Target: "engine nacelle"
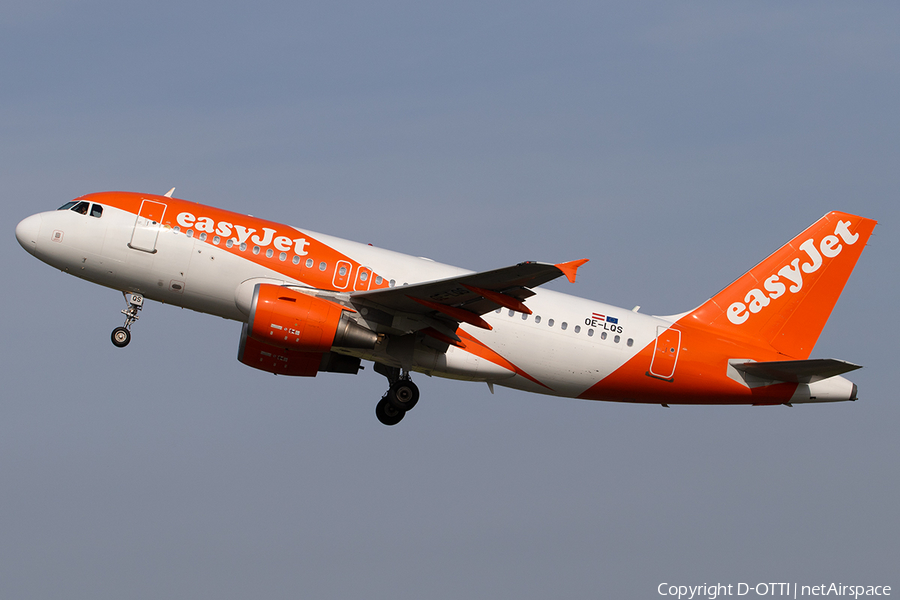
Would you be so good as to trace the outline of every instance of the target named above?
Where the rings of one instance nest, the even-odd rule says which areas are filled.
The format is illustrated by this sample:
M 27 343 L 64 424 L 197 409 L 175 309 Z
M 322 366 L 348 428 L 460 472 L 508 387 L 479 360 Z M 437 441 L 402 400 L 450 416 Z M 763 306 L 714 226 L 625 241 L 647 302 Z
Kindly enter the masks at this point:
M 320 371 L 324 371 L 356 374 L 360 367 L 360 359 L 331 352 L 306 352 L 279 347 L 256 340 L 249 336 L 249 326 L 244 324 L 242 332 L 238 355 L 238 360 L 248 366 L 278 375 L 313 377 Z
M 322 353 L 327 352 L 333 347 L 373 349 L 379 339 L 376 333 L 359 325 L 346 314 L 347 309 L 338 304 L 287 288 L 270 284 L 258 284 L 255 288 L 251 303 L 248 324 L 248 335 L 252 339 L 275 347 L 305 352 Z

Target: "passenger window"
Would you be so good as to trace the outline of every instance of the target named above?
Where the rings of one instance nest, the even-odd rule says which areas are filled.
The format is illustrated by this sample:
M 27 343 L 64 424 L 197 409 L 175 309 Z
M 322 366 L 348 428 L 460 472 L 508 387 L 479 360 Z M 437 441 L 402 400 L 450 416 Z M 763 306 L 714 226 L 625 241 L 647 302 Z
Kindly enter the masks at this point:
M 541 316 L 537 315 L 539 316 L 535 316 L 535 323 L 540 323 L 541 321 Z
M 494 311 L 498 314 L 500 314 L 502 310 L 502 308 L 498 308 Z
M 553 320 L 552 318 L 548 320 L 548 325 L 549 327 L 553 327 L 554 325 L 554 318 Z
M 254 245 L 252 251 L 252 252 L 254 255 L 258 255 L 260 251 L 260 247 L 258 245 Z
M 515 314 L 515 310 L 510 309 L 508 314 L 509 314 L 510 317 L 513 317 Z
M 628 347 L 632 347 L 634 342 L 635 341 L 631 338 L 629 338 L 626 343 Z
M 614 337 L 614 341 L 615 343 L 619 343 L 621 338 L 619 337 L 621 336 L 617 335 Z
M 58 209 L 59 210 L 67 210 L 74 206 L 77 203 L 74 201 L 69 201 L 71 202 L 67 202 Z
M 567 324 L 566 322 L 562 322 L 561 324 L 561 328 L 562 330 L 566 330 L 567 328 Z
M 83 201 L 76 204 L 71 210 L 78 213 L 83 215 L 87 215 L 88 211 L 89 203 L 84 201 Z
M 230 239 L 226 240 L 226 244 L 225 244 L 227 248 L 232 248 L 234 244 L 234 240 L 232 238 L 228 238 Z
M 217 245 L 219 244 L 221 240 L 220 236 L 216 235 L 213 239 L 213 244 Z
M 101 218 L 103 211 L 103 207 L 98 204 L 92 204 L 90 212 L 90 216 L 97 218 Z
M 294 255 L 292 259 L 292 263 L 297 266 L 300 262 L 300 258 L 298 255 Z
M 314 262 L 312 258 L 308 258 L 306 261 L 305 266 L 308 268 L 312 268 L 314 264 Z
M 527 320 L 528 318 L 528 314 L 526 313 L 522 313 L 522 318 L 523 320 Z
M 207 237 L 207 236 L 206 232 L 202 232 L 199 237 L 200 241 L 206 241 Z
M 285 261 L 287 257 L 287 256 L 286 252 L 281 252 L 279 256 L 279 260 L 281 261 Z
M 594 335 L 594 329 L 590 328 L 587 333 L 588 333 L 588 336 L 591 337 Z
M 327 269 L 327 263 L 323 261 L 321 262 L 320 262 L 318 267 L 320 271 L 324 271 L 323 272 Z
M 574 331 L 575 333 L 579 333 L 581 329 L 579 325 L 577 325 L 574 327 Z
M 607 337 L 607 333 L 608 332 L 604 331 L 602 332 L 601 333 L 601 339 L 605 340 Z

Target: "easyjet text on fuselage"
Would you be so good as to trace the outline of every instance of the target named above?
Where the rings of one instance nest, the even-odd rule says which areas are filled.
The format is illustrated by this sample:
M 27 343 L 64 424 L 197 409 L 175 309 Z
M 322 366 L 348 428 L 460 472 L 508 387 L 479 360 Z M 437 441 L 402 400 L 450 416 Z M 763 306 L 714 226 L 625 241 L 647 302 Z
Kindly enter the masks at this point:
M 283 235 L 276 235 L 279 231 L 266 227 L 262 227 L 262 236 L 256 235 L 257 229 L 225 221 L 216 222 L 213 218 L 203 216 L 197 217 L 189 212 L 182 212 L 177 215 L 176 220 L 179 226 L 186 228 L 192 228 L 199 232 L 217 235 L 226 238 L 231 237 L 238 244 L 243 244 L 249 241 L 262 248 L 272 245 L 277 250 L 283 252 L 289 251 L 293 248 L 294 253 L 301 256 L 307 255 L 306 247 L 311 243 L 304 238 L 294 238 Z

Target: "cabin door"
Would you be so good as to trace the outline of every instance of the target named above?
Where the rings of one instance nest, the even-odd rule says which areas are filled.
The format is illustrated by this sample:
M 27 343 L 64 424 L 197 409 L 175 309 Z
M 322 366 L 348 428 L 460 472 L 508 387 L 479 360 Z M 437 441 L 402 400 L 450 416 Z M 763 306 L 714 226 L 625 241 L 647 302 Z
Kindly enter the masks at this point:
M 166 204 L 150 200 L 143 200 L 136 220 L 131 241 L 129 247 L 146 252 L 155 253 L 157 240 L 162 221 L 166 208 Z

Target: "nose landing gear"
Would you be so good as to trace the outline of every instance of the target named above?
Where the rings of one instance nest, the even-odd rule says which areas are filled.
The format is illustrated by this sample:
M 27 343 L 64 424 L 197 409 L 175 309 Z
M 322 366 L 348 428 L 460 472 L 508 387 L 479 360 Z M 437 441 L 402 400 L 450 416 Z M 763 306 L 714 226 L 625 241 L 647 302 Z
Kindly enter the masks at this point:
M 115 328 L 112 332 L 111 337 L 112 343 L 117 347 L 121 348 L 126 346 L 130 343 L 131 337 L 130 327 L 134 322 L 138 320 L 138 312 L 142 309 L 143 301 L 143 296 L 140 294 L 122 292 L 129 307 L 121 311 L 126 317 L 124 326 Z
M 404 418 L 405 414 L 415 406 L 419 399 L 419 389 L 412 381 L 408 372 L 395 367 L 389 367 L 376 363 L 375 370 L 387 377 L 390 383 L 389 389 L 378 403 L 375 412 L 379 421 L 385 425 L 391 426 L 397 424 Z

